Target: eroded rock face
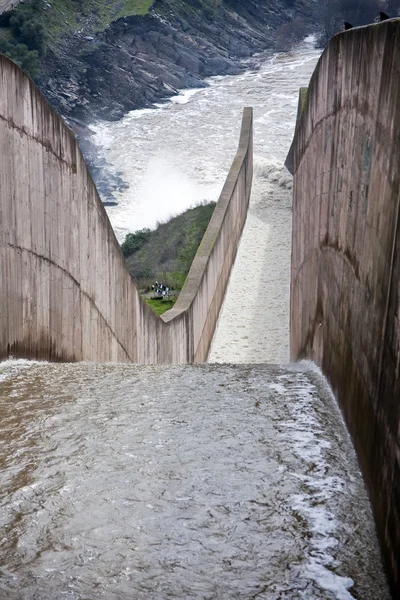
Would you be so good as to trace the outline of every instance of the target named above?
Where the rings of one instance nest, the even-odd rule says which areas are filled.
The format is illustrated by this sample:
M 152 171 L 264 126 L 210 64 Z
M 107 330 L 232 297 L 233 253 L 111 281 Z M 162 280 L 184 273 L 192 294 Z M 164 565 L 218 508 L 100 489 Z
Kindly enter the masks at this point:
M 83 30 L 66 39 L 56 51 L 48 51 L 39 84 L 46 97 L 74 130 L 103 200 L 115 202 L 114 193 L 125 185 L 122 179 L 105 165 L 91 139 L 91 133 L 87 125 L 99 120 L 118 120 L 130 110 L 152 107 L 156 103 L 176 94 L 179 89 L 204 86 L 207 76 L 237 74 L 245 68 L 243 60 L 255 53 L 274 47 L 277 29 L 295 16 L 300 16 L 312 32 L 319 14 L 316 0 L 297 0 L 295 11 L 290 0 L 273 0 L 269 2 L 254 0 L 230 0 L 212 14 L 200 9 L 194 0 L 186 0 L 179 5 L 179 0 L 156 0 L 149 15 L 137 17 L 129 17 L 115 21 L 105 30 L 95 36 L 88 36 Z
M 148 107 L 186 87 L 201 87 L 205 78 L 214 75 L 235 74 L 242 70 L 240 60 L 260 51 L 274 47 L 275 31 L 281 24 L 290 20 L 294 13 L 288 1 L 277 0 L 266 7 L 264 2 L 231 0 L 227 3 L 231 8 L 221 8 L 211 16 L 196 9 L 185 14 L 185 18 L 173 12 L 166 11 L 166 3 L 156 2 L 150 15 L 138 17 L 129 17 L 115 21 L 104 31 L 90 39 L 81 32 L 66 40 L 58 53 L 49 53 L 39 82 L 43 91 L 58 111 L 66 117 L 88 122 L 100 119 L 118 119 L 129 110 Z M 311 24 L 316 15 L 315 0 L 301 0 L 296 7 L 296 15 L 300 13 Z

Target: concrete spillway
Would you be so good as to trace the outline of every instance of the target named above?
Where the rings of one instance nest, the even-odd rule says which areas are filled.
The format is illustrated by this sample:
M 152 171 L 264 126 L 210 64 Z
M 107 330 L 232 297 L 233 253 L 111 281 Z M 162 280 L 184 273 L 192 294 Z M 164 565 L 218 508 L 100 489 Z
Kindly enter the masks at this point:
M 312 599 L 388 598 L 368 502 L 350 440 L 326 384 L 320 375 L 305 365 L 296 368 L 260 365 L 219 366 L 144 367 L 121 365 L 57 365 L 8 362 L 0 365 L 0 462 L 1 527 L 3 534 L 0 552 L 0 597 L 10 600 L 34 598 L 38 600 L 103 598 L 112 599 L 217 598 Z
M 256 160 L 252 191 L 246 223 L 239 246 L 208 360 L 212 362 L 254 363 L 259 362 L 285 363 L 289 361 L 289 323 L 291 227 L 292 229 L 290 179 L 283 165 L 266 165 Z M 263 176 L 266 169 L 274 170 L 275 176 L 284 182 L 284 186 L 270 185 Z
M 22 372 L 7 363 L 1 388 L 2 537 L 0 591 L 5 598 L 131 598 L 197 597 L 202 598 L 387 598 L 366 496 L 347 436 L 330 395 L 313 372 L 282 367 L 226 366 L 160 368 L 30 365 Z M 316 359 L 333 384 L 353 435 L 368 483 L 394 594 L 399 588 L 399 299 L 399 189 L 398 166 L 400 119 L 398 86 L 400 26 L 398 20 L 341 35 L 329 45 L 314 73 L 287 164 L 295 175 L 291 313 L 291 357 Z M 252 179 L 252 110 L 245 110 L 239 147 L 212 220 L 177 305 L 159 320 L 138 295 L 75 139 L 34 86 L 11 62 L 0 56 L 0 145 L 8 149 L 0 166 L 0 270 L 0 355 L 66 360 L 129 361 L 148 364 L 202 362 L 206 357 L 245 218 Z M 254 331 L 271 345 L 271 341 L 246 301 L 241 307 Z

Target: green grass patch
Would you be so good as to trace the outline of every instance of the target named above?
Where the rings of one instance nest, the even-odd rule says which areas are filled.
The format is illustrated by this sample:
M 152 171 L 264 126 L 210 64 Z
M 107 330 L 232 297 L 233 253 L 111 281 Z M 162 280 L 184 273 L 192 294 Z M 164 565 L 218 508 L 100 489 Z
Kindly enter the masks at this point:
M 211 19 L 215 18 L 223 4 L 223 0 L 197 0 L 193 1 L 183 0 L 155 0 L 155 5 L 157 12 L 167 14 L 172 13 L 187 17 L 194 16 L 200 13 L 206 18 Z
M 153 309 L 156 314 L 160 315 L 167 311 L 171 309 L 175 303 L 176 299 L 177 298 L 165 300 L 155 300 L 148 298 L 144 298 L 148 305 Z
M 125 0 L 123 8 L 118 12 L 117 18 L 125 17 L 132 15 L 144 15 L 148 13 L 154 2 L 154 0 Z

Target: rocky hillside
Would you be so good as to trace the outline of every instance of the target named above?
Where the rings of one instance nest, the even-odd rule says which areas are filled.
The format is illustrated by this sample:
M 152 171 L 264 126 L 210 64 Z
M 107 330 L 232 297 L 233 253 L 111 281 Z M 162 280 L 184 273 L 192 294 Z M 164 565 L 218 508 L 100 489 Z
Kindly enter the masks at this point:
M 319 0 L 26 0 L 13 9 L 0 15 L 0 52 L 7 54 L 17 62 L 35 79 L 50 102 L 76 132 L 103 199 L 113 201 L 113 191 L 124 185 L 121 179 L 108 171 L 92 143 L 87 125 L 100 119 L 113 120 L 121 118 L 127 111 L 152 105 L 186 87 L 201 87 L 208 76 L 239 73 L 244 67 L 243 60 L 260 51 L 278 46 L 282 50 L 314 28 L 320 17 Z
M 12 11 L 3 15 L 0 21 L 0 51 L 8 53 L 33 75 L 51 102 L 64 117 L 85 123 L 99 119 L 117 119 L 131 109 L 146 107 L 184 87 L 202 85 L 205 77 L 217 74 L 237 73 L 240 68 L 239 61 L 258 51 L 274 46 L 278 29 L 297 17 L 306 29 L 316 25 L 319 4 L 317 0 L 28 0 Z M 25 57 L 23 44 L 28 51 Z

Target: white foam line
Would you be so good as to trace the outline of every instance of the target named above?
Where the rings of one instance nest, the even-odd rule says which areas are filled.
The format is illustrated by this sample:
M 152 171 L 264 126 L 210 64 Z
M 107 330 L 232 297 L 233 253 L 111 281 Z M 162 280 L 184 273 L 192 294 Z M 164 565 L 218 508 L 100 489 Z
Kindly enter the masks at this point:
M 34 365 L 43 364 L 38 361 L 29 360 L 23 359 L 15 359 L 11 357 L 9 359 L 4 361 L 0 362 L 0 383 L 5 381 L 16 376 L 20 371 L 25 370 L 29 368 Z
M 169 98 L 169 101 L 174 104 L 181 104 L 183 105 L 188 103 L 192 97 L 198 93 L 199 92 L 204 90 L 204 88 L 192 88 L 190 89 L 186 89 L 181 92 L 176 96 Z
M 319 420 L 318 414 L 314 409 L 315 403 L 319 401 L 314 385 L 307 378 L 305 370 L 319 370 L 310 363 L 304 363 L 292 369 L 304 373 L 298 376 L 300 385 L 285 388 L 285 379 L 290 381 L 290 376 L 281 375 L 279 384 L 270 384 L 271 389 L 285 396 L 288 400 L 287 404 L 292 418 L 282 424 L 287 433 L 283 433 L 284 440 L 292 446 L 294 453 L 313 468 L 313 475 L 291 474 L 301 480 L 305 492 L 292 495 L 289 500 L 291 509 L 299 513 L 308 524 L 311 533 L 310 550 L 300 572 L 305 579 L 312 580 L 321 588 L 332 593 L 337 600 L 350 600 L 355 598 L 349 591 L 354 584 L 353 578 L 338 575 L 332 570 L 337 564 L 333 553 L 338 543 L 334 536 L 338 526 L 337 517 L 327 507 L 328 502 L 345 490 L 346 484 L 341 477 L 329 475 L 329 460 L 325 453 L 332 444 L 323 438 L 323 428 Z

